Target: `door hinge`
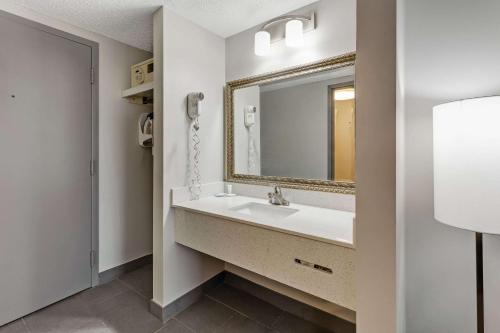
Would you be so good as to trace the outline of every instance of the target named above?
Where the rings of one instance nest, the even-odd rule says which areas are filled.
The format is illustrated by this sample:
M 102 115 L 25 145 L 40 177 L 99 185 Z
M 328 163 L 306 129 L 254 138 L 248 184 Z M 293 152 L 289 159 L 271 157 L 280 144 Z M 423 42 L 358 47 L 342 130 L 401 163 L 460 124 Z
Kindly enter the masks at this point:
M 96 253 L 93 249 L 91 252 L 90 250 L 90 267 L 93 268 L 96 264 Z
M 94 160 L 90 160 L 90 176 L 94 176 L 95 174 L 95 162 Z
M 95 72 L 94 67 L 91 67 L 90 72 L 90 83 L 93 84 L 95 83 Z

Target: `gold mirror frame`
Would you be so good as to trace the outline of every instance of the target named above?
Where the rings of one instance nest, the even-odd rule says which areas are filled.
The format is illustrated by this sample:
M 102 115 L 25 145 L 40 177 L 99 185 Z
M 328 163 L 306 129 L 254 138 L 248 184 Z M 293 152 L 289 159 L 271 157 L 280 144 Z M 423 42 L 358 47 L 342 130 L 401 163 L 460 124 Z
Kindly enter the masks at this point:
M 320 61 L 265 74 L 227 82 L 225 89 L 225 102 L 224 106 L 225 122 L 225 181 L 229 182 L 264 185 L 277 184 L 283 187 L 306 190 L 316 191 L 333 192 L 347 194 L 355 194 L 355 182 L 342 182 L 330 180 L 320 180 L 273 176 L 263 176 L 240 174 L 235 174 L 234 149 L 234 91 L 246 87 L 306 75 L 355 65 L 355 52 L 343 55 L 326 59 Z

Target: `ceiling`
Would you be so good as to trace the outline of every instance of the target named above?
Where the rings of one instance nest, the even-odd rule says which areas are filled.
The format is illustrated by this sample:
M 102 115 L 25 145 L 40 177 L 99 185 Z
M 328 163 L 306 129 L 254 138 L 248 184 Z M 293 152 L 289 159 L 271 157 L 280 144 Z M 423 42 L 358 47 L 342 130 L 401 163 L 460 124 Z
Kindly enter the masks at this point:
M 222 37 L 227 37 L 262 23 L 270 19 L 314 2 L 318 0 L 42 0 L 16 0 L 16 3 L 40 13 L 106 36 L 130 45 L 147 50 L 152 51 L 152 13 L 162 5 Z

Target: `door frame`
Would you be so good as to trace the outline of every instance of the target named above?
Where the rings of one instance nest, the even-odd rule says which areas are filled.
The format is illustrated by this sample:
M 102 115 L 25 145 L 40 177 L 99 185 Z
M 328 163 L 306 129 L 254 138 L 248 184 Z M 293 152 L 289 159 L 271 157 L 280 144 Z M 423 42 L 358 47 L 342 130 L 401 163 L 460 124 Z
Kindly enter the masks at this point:
M 83 38 L 73 34 L 60 30 L 51 27 L 28 19 L 2 10 L 0 10 L 0 16 L 50 34 L 56 36 L 87 46 L 91 49 L 91 63 L 92 68 L 89 74 L 89 80 L 91 80 L 91 88 L 92 108 L 91 112 L 92 122 L 92 126 L 91 161 L 89 161 L 89 173 L 93 172 L 92 176 L 91 193 L 91 252 L 89 255 L 89 264 L 91 267 L 91 286 L 93 287 L 99 284 L 99 200 L 99 165 L 98 161 L 99 151 L 99 129 L 98 125 L 99 91 L 99 45 L 97 42 Z
M 328 141 L 327 150 L 328 166 L 327 171 L 329 180 L 335 180 L 335 144 L 334 111 L 335 105 L 333 97 L 334 91 L 337 89 L 346 88 L 351 86 L 355 88 L 355 81 L 347 81 L 342 83 L 332 84 L 327 86 L 328 92 Z

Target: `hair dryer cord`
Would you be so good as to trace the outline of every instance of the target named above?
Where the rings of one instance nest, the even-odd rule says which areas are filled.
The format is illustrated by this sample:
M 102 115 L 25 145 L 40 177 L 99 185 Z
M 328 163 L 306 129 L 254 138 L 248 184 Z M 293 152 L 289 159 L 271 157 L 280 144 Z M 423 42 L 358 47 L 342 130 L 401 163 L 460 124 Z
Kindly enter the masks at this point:
M 192 138 L 192 146 L 193 150 L 191 170 L 189 189 L 191 196 L 191 200 L 199 200 L 201 193 L 201 177 L 199 168 L 200 152 L 200 145 L 201 141 L 198 133 L 199 127 L 199 122 L 197 116 L 193 121 L 191 126 Z

